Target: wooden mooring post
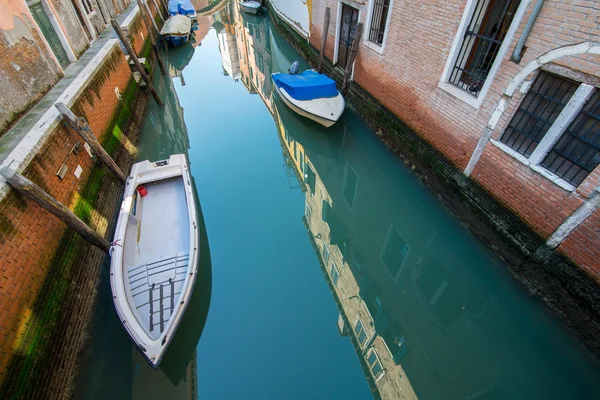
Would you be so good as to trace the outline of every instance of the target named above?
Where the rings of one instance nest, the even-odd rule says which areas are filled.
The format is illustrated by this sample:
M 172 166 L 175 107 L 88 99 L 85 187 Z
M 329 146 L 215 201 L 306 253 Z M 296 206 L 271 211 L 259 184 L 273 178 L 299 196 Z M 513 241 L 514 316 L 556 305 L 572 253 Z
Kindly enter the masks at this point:
M 51 213 L 64 222 L 80 236 L 93 245 L 106 253 L 109 253 L 111 245 L 108 241 L 87 225 L 65 206 L 34 183 L 25 177 L 19 174 L 7 166 L 0 167 L 0 175 L 16 190 L 37 204 Z
M 323 64 L 325 55 L 326 44 L 328 32 L 328 29 L 330 21 L 330 7 L 327 7 L 325 11 L 325 16 L 322 35 L 321 48 L 320 58 L 317 71 L 320 73 L 322 73 Z
M 163 25 L 167 19 L 163 16 L 162 11 L 158 4 L 156 0 L 152 0 L 153 3 L 156 9 L 160 19 Z M 151 14 L 150 15 L 151 17 Z
M 346 64 L 341 91 L 344 95 L 346 93 L 349 83 L 350 76 L 352 72 L 354 61 L 356 57 L 358 50 L 361 36 L 362 36 L 363 27 L 363 23 L 358 23 L 355 34 L 351 49 L 351 51 Z
M 163 106 L 164 104 L 158 95 L 143 67 L 140 63 L 136 55 L 129 42 L 123 33 L 115 19 L 111 19 L 111 24 L 113 28 L 119 37 L 129 55 L 134 62 L 141 76 L 155 100 L 158 105 Z
M 160 37 L 160 31 L 156 23 L 156 22 L 152 16 L 152 14 L 148 5 L 147 0 L 142 0 L 143 7 L 141 7 L 140 6 L 140 10 L 141 12 L 141 8 L 144 8 L 151 22 L 151 24 L 157 36 Z M 138 2 L 138 6 L 139 8 L 139 3 Z
M 92 151 L 111 171 L 119 180 L 121 183 L 125 184 L 126 180 L 126 176 L 115 162 L 98 141 L 84 117 L 78 117 L 63 103 L 56 103 L 55 106 L 69 126 L 79 134 L 90 147 Z
M 162 75 L 164 76 L 166 74 L 166 70 L 160 54 L 158 46 L 153 34 L 151 24 L 147 20 L 147 16 L 151 19 L 150 15 L 146 14 L 145 9 L 143 6 L 142 0 L 137 0 L 138 6 L 145 26 L 148 32 L 148 35 L 150 39 L 152 48 L 154 53 Z

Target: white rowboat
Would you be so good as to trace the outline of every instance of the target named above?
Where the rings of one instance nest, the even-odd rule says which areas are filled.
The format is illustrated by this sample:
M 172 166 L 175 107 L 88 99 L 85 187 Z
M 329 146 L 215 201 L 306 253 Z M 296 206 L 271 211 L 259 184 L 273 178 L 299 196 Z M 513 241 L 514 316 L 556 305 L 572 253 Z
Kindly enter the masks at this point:
M 256 1 L 244 1 L 240 2 L 240 8 L 245 12 L 251 14 L 257 14 L 260 12 L 261 6 L 260 2 Z
M 185 154 L 173 155 L 167 160 L 155 162 L 144 161 L 134 164 L 126 185 L 112 249 L 110 279 L 115 307 L 122 323 L 130 337 L 153 368 L 157 368 L 182 318 L 192 293 L 197 273 L 199 243 L 196 208 L 189 171 Z

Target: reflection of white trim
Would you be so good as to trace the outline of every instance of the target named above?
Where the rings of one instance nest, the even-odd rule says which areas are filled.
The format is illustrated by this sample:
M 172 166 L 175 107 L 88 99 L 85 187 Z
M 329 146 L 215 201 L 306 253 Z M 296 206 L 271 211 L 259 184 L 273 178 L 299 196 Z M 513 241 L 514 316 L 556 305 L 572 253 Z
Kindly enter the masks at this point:
M 488 91 L 509 47 L 530 1 L 526 0 L 521 1 L 494 62 L 491 69 L 481 90 L 477 97 L 470 94 L 449 83 L 448 82 L 452 67 L 458 56 L 460 46 L 464 38 L 465 31 L 477 4 L 476 0 L 467 0 L 467 4 L 456 34 L 443 72 L 439 82 L 438 87 L 476 109 L 480 107 Z
M 393 6 L 394 0 L 390 0 L 388 8 L 388 14 L 386 18 L 385 28 L 383 40 L 381 45 L 376 44 L 368 39 L 371 26 L 371 22 L 372 14 L 375 2 L 372 0 L 369 2 L 366 21 L 365 22 L 365 28 L 363 34 L 363 44 L 370 49 L 375 51 L 379 53 L 379 54 L 383 54 L 385 47 L 390 26 L 391 17 Z
M 347 205 L 352 212 L 354 207 L 356 201 L 357 191 L 358 186 L 359 182 L 359 176 L 349 162 L 347 162 L 344 177 L 342 189 L 342 197 Z M 352 200 L 352 204 L 349 204 L 345 196 L 345 191 L 347 183 L 348 173 L 349 170 L 353 170 L 352 171 L 356 177 L 356 181 Z
M 411 249 L 409 244 L 402 235 L 393 222 L 391 222 L 389 227 L 388 232 L 379 256 L 380 260 L 384 266 L 390 277 L 394 280 L 396 280 L 403 268 L 410 254 Z M 391 237 L 394 230 L 398 235 L 405 243 L 407 249 L 402 261 L 395 276 L 392 275 L 390 269 L 387 265 L 383 259 L 384 254 L 389 244 Z
M 363 349 L 365 344 L 367 343 L 368 337 L 367 333 L 365 329 L 365 326 L 359 315 L 357 315 L 354 323 L 352 327 L 351 327 L 357 342 L 358 343 L 360 348 Z M 359 334 L 356 330 L 356 325 L 360 322 L 362 330 L 365 336 L 364 342 L 362 344 L 359 338 Z
M 386 372 L 377 353 L 375 349 L 371 348 L 367 353 L 367 354 L 365 358 L 366 362 L 369 367 L 369 369 L 376 380 L 377 381 L 378 381 L 384 376 L 385 376 Z M 370 365 L 368 360 L 371 355 L 371 354 L 375 354 L 376 359 L 379 364 L 381 371 L 378 376 L 375 376 L 373 372 L 373 367 Z

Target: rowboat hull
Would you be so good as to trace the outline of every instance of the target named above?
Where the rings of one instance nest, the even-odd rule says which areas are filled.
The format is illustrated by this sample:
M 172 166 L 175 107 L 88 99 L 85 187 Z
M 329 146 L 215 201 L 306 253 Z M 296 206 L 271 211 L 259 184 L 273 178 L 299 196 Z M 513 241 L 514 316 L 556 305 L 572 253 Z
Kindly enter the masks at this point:
M 164 40 L 166 41 L 167 45 L 174 48 L 179 47 L 184 44 L 189 40 L 189 34 L 185 35 L 167 35 L 163 36 Z
M 240 5 L 241 10 L 245 12 L 250 14 L 255 15 L 259 13 L 261 8 L 261 4 L 259 2 L 255 1 L 244 1 L 246 2 L 241 2 Z
M 111 253 L 111 263 L 110 280 L 115 308 L 124 327 L 135 344 L 153 368 L 157 368 L 182 318 L 192 293 L 197 274 L 199 241 L 196 206 L 185 154 L 173 155 L 169 159 L 153 163 L 146 161 L 134 164 L 126 185 Z
M 322 98 L 310 100 L 297 100 L 292 98 L 284 89 L 280 87 L 274 82 L 275 89 L 282 101 L 292 110 L 298 114 L 314 121 L 326 127 L 329 127 L 336 123 L 345 109 L 345 101 L 342 95 L 338 92 L 337 96 L 330 98 Z

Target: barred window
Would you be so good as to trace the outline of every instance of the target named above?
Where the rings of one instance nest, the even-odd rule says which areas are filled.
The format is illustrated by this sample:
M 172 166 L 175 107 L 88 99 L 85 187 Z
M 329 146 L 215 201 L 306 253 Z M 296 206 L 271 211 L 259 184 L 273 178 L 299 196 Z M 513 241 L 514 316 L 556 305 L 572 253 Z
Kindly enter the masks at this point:
M 572 122 L 542 162 L 542 166 L 576 187 L 600 164 L 600 91 L 596 90 Z
M 449 77 L 450 83 L 476 96 L 481 90 L 496 58 L 516 12 L 521 0 L 477 0 L 461 43 Z
M 378 45 L 382 46 L 386 28 L 388 14 L 389 12 L 390 0 L 373 0 L 373 4 L 371 12 L 371 17 L 368 38 L 369 41 Z
M 545 72 L 541 72 L 526 96 L 500 139 L 500 141 L 526 157 L 530 156 L 558 117 L 576 90 L 578 85 L 573 81 Z

